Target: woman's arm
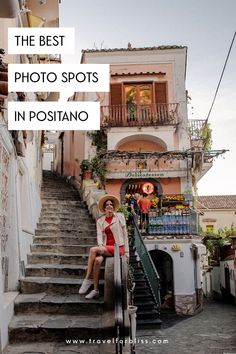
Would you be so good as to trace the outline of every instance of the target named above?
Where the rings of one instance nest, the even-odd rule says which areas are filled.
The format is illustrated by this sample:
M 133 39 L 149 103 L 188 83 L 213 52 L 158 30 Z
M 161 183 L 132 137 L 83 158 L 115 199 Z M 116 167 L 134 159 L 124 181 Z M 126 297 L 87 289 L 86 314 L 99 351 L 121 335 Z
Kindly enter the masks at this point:
M 100 218 L 99 220 L 98 218 L 96 227 L 97 229 L 97 242 L 98 246 L 104 245 L 103 244 L 103 238 L 102 223 Z
M 124 242 L 125 254 L 129 256 L 129 245 L 128 234 L 126 225 L 126 221 L 124 215 L 122 214 L 120 214 L 120 221 L 122 229 Z

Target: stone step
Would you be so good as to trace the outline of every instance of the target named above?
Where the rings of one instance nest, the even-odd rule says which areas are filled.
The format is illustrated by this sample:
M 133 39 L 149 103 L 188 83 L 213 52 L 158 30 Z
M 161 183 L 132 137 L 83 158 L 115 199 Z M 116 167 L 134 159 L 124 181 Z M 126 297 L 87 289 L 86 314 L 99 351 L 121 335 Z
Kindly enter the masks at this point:
M 63 264 L 50 264 L 46 265 L 44 264 L 35 264 L 33 265 L 27 265 L 25 268 L 25 273 L 26 277 L 61 277 L 66 278 L 64 277 L 73 278 L 84 278 L 87 270 L 87 265 L 83 265 Z M 104 275 L 104 267 L 102 264 L 100 271 L 100 278 L 103 279 Z
M 38 229 L 52 228 L 65 227 L 63 226 L 68 227 L 68 226 L 77 227 L 83 225 L 85 225 L 89 227 L 92 226 L 96 226 L 94 221 L 90 219 L 78 220 L 65 220 L 61 219 L 63 220 L 53 221 L 49 221 L 47 222 L 43 220 L 36 224 Z
M 68 264 L 83 265 L 87 265 L 88 257 L 88 255 L 80 254 L 62 254 L 44 253 L 40 252 L 42 253 L 36 253 L 30 254 L 27 256 L 28 264 L 46 264 L 44 265 L 51 264 Z
M 78 294 L 81 285 L 84 278 L 76 278 L 78 279 L 70 278 L 60 278 L 54 277 L 56 278 L 48 277 L 25 277 L 20 280 L 21 293 L 26 294 L 31 294 L 35 293 L 46 292 L 49 294 Z M 104 281 L 100 279 L 99 286 L 100 290 L 103 290 Z
M 88 349 L 88 343 L 83 343 L 78 341 L 77 344 L 68 344 L 59 341 L 55 342 L 46 342 L 26 343 L 20 344 L 22 343 L 12 344 L 8 345 L 3 354 L 77 354 L 81 353 L 88 354 L 110 354 L 115 353 L 115 344 L 111 343 L 111 344 L 106 343 L 102 344 L 93 343 L 93 342 L 89 343 L 89 352 Z M 127 349 L 123 349 L 123 354 L 127 354 L 131 352 Z M 73 343 L 71 337 L 71 343 Z
M 83 207 L 79 206 L 67 206 L 69 207 L 63 206 L 64 207 L 58 206 L 52 207 L 48 206 L 41 209 L 41 215 L 39 216 L 45 216 L 45 214 L 52 214 L 57 217 L 60 217 L 62 214 L 62 217 L 77 216 L 77 215 L 80 216 L 89 215 L 88 210 Z
M 142 289 L 147 286 L 149 289 L 148 285 L 148 282 L 146 278 L 145 277 L 141 278 L 142 277 L 138 278 L 138 276 L 135 280 L 136 286 L 136 288 L 141 287 Z
M 114 324 L 112 320 L 108 321 L 103 321 L 103 325 L 101 327 L 101 316 L 99 315 L 85 316 L 87 315 L 75 316 L 59 315 L 35 314 L 34 316 L 28 315 L 20 315 L 13 317 L 9 327 L 9 343 L 40 342 L 48 341 L 47 342 L 59 341 L 58 342 L 64 341 L 69 338 L 90 339 L 96 339 L 109 338 L 115 335 L 114 330 Z M 69 351 L 67 350 L 65 354 Z
M 47 193 L 47 192 L 51 194 L 60 195 L 60 193 L 67 195 L 66 194 L 66 193 L 70 194 L 79 195 L 78 191 L 77 191 L 74 189 L 66 186 L 61 185 L 60 188 L 53 188 L 49 186 L 41 189 L 41 195 L 43 195 Z
M 78 315 L 84 315 L 88 314 L 88 305 L 90 310 L 93 315 L 97 314 L 101 314 L 103 304 L 103 300 L 102 295 L 99 299 L 87 300 L 84 295 L 75 294 L 63 295 L 49 295 L 45 293 L 41 293 L 37 294 L 30 294 L 18 295 L 15 301 L 14 309 L 16 314 L 28 313 L 49 314 L 59 314 Z
M 139 310 L 140 309 L 153 309 L 153 308 L 157 309 L 156 306 L 155 302 L 151 300 L 145 301 L 145 302 L 138 300 L 135 301 L 135 306 L 137 306 Z
M 154 319 L 139 319 L 137 325 L 137 329 L 146 329 L 150 328 L 151 329 L 153 328 L 157 329 L 161 329 L 162 327 L 162 321 L 158 318 Z
M 82 218 L 85 217 L 91 217 L 89 214 L 88 210 L 84 209 L 80 209 L 79 211 L 78 209 L 74 212 L 73 210 L 72 212 L 68 210 L 60 210 L 56 211 L 50 210 L 41 211 L 41 217 L 48 218 L 52 217 L 59 218 L 74 218 L 77 216 Z
M 42 252 L 55 253 L 74 254 L 82 253 L 83 254 L 88 254 L 91 247 L 93 247 L 93 245 L 75 245 L 59 244 L 55 244 L 51 243 L 53 244 L 34 244 L 30 246 L 31 252 L 39 253 Z
M 48 237 L 56 236 L 57 237 L 76 237 L 80 238 L 93 236 L 96 237 L 96 230 L 92 231 L 93 230 L 87 231 L 89 230 L 77 230 L 76 232 L 68 230 L 66 231 L 60 231 L 54 232 L 46 230 L 35 230 L 35 236 L 39 236 L 39 237 L 43 236 Z
M 136 273 L 138 272 L 134 272 L 133 274 L 135 281 L 138 279 L 146 279 L 144 274 L 142 272 Z
M 60 188 L 62 189 L 52 191 L 54 190 L 50 189 L 46 190 L 41 190 L 41 195 L 42 197 L 55 196 L 55 197 L 60 196 L 66 196 L 64 197 L 72 196 L 77 198 L 77 200 L 79 196 L 78 192 L 71 190 L 65 190 L 64 188 Z
M 50 226 L 46 227 L 45 225 L 39 225 L 36 231 L 41 231 L 41 233 L 48 232 L 54 233 L 57 232 L 73 233 L 74 235 L 78 233 L 80 231 L 85 231 L 89 232 L 97 230 L 95 225 L 91 225 L 81 224 L 81 225 L 76 227 L 72 225 L 65 226 L 61 225 L 55 226 Z
M 149 301 L 153 300 L 153 298 L 152 294 L 148 291 L 138 292 L 134 291 L 134 303 L 136 303 L 136 300 L 143 301 L 141 302 Z
M 72 195 L 76 196 L 78 200 L 80 200 L 80 196 L 78 192 L 72 189 L 68 188 L 64 188 L 64 187 L 62 184 L 58 189 L 50 187 L 46 187 L 41 189 L 41 196 L 54 195 L 56 196 L 61 194 L 66 195 Z
M 82 209 L 87 209 L 87 207 L 85 205 L 81 204 L 72 204 L 68 202 L 70 201 L 63 201 L 64 203 L 62 204 L 60 200 L 57 200 L 57 204 L 50 201 L 46 202 L 43 206 L 42 204 L 42 211 L 49 209 L 52 210 L 63 210 L 74 211 Z
M 47 201 L 64 201 L 68 202 L 77 201 L 78 199 L 78 197 L 76 196 L 68 196 L 64 195 L 66 196 L 60 195 L 56 196 L 46 195 L 48 196 L 44 195 L 46 196 L 42 196 L 41 195 L 42 201 L 46 202 Z
M 86 236 L 75 237 L 71 236 L 60 237 L 54 236 L 38 236 L 34 237 L 34 244 L 58 244 L 77 245 L 93 245 L 93 246 L 97 245 L 96 233 L 94 232 L 92 237 Z
M 87 222 L 91 223 L 91 222 L 95 224 L 95 221 L 89 215 L 83 216 L 85 215 L 73 215 L 75 214 L 63 215 L 63 214 L 60 216 L 54 215 L 52 214 L 51 216 L 47 216 L 43 215 L 39 218 L 39 222 L 42 223 L 59 223 L 80 222 Z
M 42 201 L 42 207 L 49 206 L 68 206 L 75 207 L 77 206 L 86 207 L 86 203 L 83 201 L 70 201 L 72 200 L 64 201 L 51 200 L 49 201 Z
M 71 195 L 76 196 L 77 200 L 80 200 L 80 196 L 78 192 L 77 191 L 65 188 L 62 186 L 58 189 L 49 188 L 51 187 L 46 188 L 42 188 L 41 191 L 41 195 L 42 197 L 45 196 L 47 197 L 47 195 L 56 196 L 61 195 L 61 194 L 66 196 L 67 195 Z
M 89 228 L 86 230 L 81 230 L 77 229 L 76 231 L 72 230 L 35 230 L 35 235 L 38 236 L 49 236 L 66 237 L 71 237 L 69 236 L 76 237 L 88 237 L 94 235 L 96 235 L 96 230 L 90 230 Z
M 155 319 L 159 318 L 159 315 L 157 309 L 153 310 L 155 309 L 149 310 L 145 310 L 138 308 L 137 313 L 137 317 L 138 321 L 140 319 Z
M 85 235 L 90 235 L 90 233 L 93 233 L 93 235 L 96 231 L 96 227 L 95 225 L 91 225 L 87 226 L 86 224 L 81 224 L 80 226 L 76 226 L 76 227 L 72 225 L 67 227 L 62 225 L 63 226 L 55 227 L 48 227 L 40 228 L 35 230 L 35 235 L 42 235 L 45 231 L 45 235 L 51 235 L 49 234 L 57 235 L 64 234 L 66 237 L 66 235 L 70 236 L 78 236 L 83 233 L 85 233 Z

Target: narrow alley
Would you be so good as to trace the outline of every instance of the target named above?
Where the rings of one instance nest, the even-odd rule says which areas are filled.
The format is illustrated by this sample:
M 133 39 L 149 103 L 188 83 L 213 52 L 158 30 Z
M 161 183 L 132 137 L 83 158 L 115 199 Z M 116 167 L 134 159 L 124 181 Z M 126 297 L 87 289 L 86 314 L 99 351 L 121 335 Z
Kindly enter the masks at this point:
M 153 329 L 140 330 L 137 332 L 136 347 L 136 354 L 147 354 L 151 353 L 166 354 L 236 354 L 236 310 L 235 305 L 213 301 L 205 301 L 203 311 L 192 317 L 184 317 L 172 316 L 163 323 L 163 329 L 154 331 Z

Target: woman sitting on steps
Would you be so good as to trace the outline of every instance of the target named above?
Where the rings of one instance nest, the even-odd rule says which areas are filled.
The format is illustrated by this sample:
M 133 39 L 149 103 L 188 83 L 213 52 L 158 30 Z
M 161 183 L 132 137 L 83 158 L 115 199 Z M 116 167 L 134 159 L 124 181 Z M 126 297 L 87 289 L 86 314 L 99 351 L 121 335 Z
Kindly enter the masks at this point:
M 98 246 L 92 247 L 90 249 L 88 261 L 88 266 L 86 276 L 79 290 L 79 294 L 86 294 L 93 283 L 94 289 L 89 294 L 84 297 L 87 299 L 99 298 L 99 274 L 101 265 L 105 257 L 114 257 L 114 248 L 115 242 L 118 243 L 120 256 L 125 254 L 128 262 L 129 258 L 129 250 L 128 237 L 125 216 L 121 213 L 116 213 L 120 205 L 119 201 L 114 195 L 106 195 L 101 198 L 100 199 L 98 204 L 99 210 L 105 214 L 97 220 L 97 240 Z M 89 278 L 93 270 L 93 281 Z

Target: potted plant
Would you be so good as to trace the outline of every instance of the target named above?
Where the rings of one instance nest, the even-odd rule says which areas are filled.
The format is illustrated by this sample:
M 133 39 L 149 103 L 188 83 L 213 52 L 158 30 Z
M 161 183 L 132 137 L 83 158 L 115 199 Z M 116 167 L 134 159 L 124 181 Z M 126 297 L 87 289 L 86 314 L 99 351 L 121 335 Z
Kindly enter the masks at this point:
M 86 159 L 82 160 L 82 161 L 80 165 L 80 168 L 82 172 L 82 178 L 85 179 L 91 179 L 92 177 L 92 166 L 90 161 Z
M 94 173 L 98 176 L 102 185 L 104 185 L 106 177 L 106 170 L 104 160 L 102 159 L 97 155 L 91 160 L 91 164 L 93 172 Z

